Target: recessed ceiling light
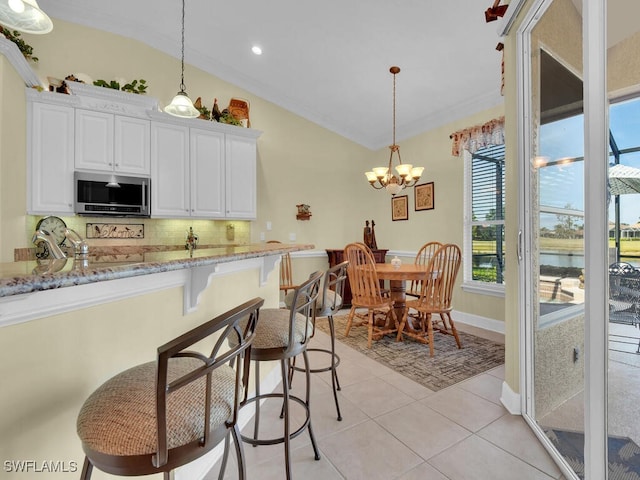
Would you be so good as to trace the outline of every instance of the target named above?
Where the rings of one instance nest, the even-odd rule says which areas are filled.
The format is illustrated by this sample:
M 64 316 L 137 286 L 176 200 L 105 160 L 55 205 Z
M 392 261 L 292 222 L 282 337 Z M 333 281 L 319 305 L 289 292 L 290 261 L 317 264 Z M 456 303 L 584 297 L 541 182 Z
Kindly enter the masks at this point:
M 257 55 L 261 55 L 262 53 L 262 49 L 260 46 L 256 45 L 253 45 L 251 49 L 254 54 Z

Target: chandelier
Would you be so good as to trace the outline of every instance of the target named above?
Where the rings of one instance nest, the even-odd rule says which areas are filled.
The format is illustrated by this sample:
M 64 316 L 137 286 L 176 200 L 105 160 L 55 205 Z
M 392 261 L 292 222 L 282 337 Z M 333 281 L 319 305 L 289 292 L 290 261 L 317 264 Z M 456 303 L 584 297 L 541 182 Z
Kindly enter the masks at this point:
M 372 171 L 364 172 L 372 188 L 379 189 L 385 188 L 391 195 L 395 195 L 400 192 L 403 188 L 415 185 L 420 178 L 425 167 L 415 167 L 410 164 L 403 164 L 401 160 L 400 151 L 400 147 L 396 143 L 396 75 L 400 72 L 400 68 L 396 66 L 391 66 L 390 71 L 393 75 L 393 143 L 389 146 L 390 152 L 389 162 L 387 167 L 375 167 Z M 398 164 L 395 168 L 397 176 L 392 173 L 392 167 L 394 152 L 397 156 L 398 160 Z
M 165 112 L 178 117 L 187 118 L 197 118 L 201 113 L 194 107 L 193 103 L 185 91 L 186 88 L 184 82 L 184 47 L 185 17 L 185 0 L 182 0 L 182 19 L 181 42 L 181 77 L 180 90 L 172 100 L 171 103 L 164 108 Z

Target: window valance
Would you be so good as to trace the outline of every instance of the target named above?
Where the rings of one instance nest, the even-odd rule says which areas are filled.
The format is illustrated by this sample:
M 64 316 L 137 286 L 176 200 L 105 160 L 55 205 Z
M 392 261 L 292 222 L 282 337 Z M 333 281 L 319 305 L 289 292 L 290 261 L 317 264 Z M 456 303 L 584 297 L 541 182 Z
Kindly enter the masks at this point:
M 466 150 L 473 154 L 478 150 L 491 145 L 501 145 L 505 143 L 504 138 L 504 117 L 500 117 L 481 125 L 478 125 L 452 133 L 449 137 L 453 140 L 452 149 L 452 156 L 460 156 L 463 150 Z

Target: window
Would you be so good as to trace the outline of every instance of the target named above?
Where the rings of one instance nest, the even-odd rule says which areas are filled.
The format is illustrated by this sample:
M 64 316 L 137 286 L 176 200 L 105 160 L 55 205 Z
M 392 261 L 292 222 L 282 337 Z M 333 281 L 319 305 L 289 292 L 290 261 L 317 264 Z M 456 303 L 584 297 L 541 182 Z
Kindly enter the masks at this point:
M 504 235 L 505 149 L 503 144 L 480 149 L 473 154 L 465 151 L 465 178 L 466 182 L 465 217 L 464 281 L 467 287 L 473 286 L 488 293 L 495 292 L 499 294 L 504 292 L 505 245 Z

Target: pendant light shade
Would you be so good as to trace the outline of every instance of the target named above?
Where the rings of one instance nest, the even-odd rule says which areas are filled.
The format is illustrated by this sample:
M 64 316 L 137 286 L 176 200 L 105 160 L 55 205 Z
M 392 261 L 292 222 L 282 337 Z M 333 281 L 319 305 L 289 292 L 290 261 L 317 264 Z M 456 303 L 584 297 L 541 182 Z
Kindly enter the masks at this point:
M 185 91 L 184 78 L 184 42 L 185 20 L 185 0 L 182 0 L 182 9 L 181 52 L 181 77 L 180 90 L 172 100 L 170 104 L 165 107 L 164 111 L 169 114 L 179 117 L 186 118 L 197 118 L 201 113 L 194 107 L 193 103 Z
M 9 29 L 31 34 L 45 34 L 51 32 L 53 28 L 53 24 L 51 20 L 39 7 L 36 0 L 0 0 L 0 23 Z
M 199 116 L 200 112 L 195 107 L 185 91 L 181 90 L 164 109 L 165 112 L 175 116 L 186 118 L 195 118 Z

